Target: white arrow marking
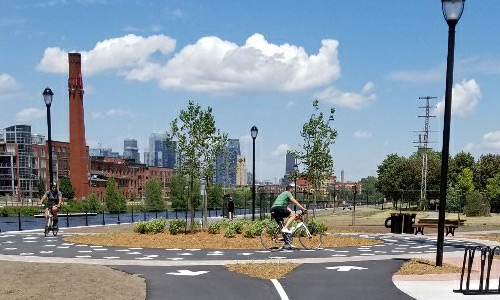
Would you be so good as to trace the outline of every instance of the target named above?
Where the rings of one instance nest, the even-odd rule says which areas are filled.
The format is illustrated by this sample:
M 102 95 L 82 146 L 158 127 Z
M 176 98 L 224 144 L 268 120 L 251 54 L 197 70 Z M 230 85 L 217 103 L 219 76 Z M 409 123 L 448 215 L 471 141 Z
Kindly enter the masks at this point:
M 368 269 L 363 267 L 349 266 L 337 266 L 335 267 L 324 267 L 327 269 L 332 270 L 336 270 L 340 272 L 346 272 L 352 270 L 359 270 Z
M 195 276 L 205 274 L 209 272 L 210 271 L 199 271 L 181 270 L 177 270 L 177 274 L 176 272 L 170 272 L 165 274 L 172 275 L 189 276 Z

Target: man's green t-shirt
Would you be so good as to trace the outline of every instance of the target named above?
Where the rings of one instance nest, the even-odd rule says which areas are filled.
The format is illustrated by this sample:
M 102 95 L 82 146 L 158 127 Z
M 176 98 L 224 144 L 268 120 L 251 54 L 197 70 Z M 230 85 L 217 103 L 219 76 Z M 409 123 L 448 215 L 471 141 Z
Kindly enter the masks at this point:
M 287 191 L 285 191 L 281 193 L 274 202 L 272 206 L 273 207 L 285 207 L 289 204 L 290 200 L 293 196 L 291 192 Z

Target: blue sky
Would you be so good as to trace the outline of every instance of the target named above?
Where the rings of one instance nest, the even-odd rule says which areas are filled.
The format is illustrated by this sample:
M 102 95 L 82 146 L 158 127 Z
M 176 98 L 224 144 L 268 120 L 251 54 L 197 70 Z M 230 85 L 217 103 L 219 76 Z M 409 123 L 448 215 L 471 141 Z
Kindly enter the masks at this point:
M 346 1 L 188 1 L 60 0 L 0 0 L 0 105 L 1 109 L 0 128 L 21 122 L 31 124 L 35 133 L 46 134 L 45 109 L 41 94 L 45 87 L 51 87 L 55 94 L 52 109 L 53 139 L 68 140 L 67 51 L 82 52 L 84 72 L 86 135 L 89 146 L 111 147 L 122 152 L 124 138 L 137 138 L 142 156 L 151 133 L 164 131 L 190 99 L 213 108 L 218 127 L 232 138 L 240 138 L 242 150 L 247 156 L 250 170 L 251 156 L 250 127 L 258 126 L 256 178 L 274 180 L 284 175 L 286 149 L 298 149 L 300 142 L 300 129 L 312 112 L 312 100 L 318 97 L 322 109 L 336 108 L 334 126 L 340 134 L 332 148 L 336 173 L 343 169 L 348 181 L 376 174 L 377 165 L 391 152 L 409 156 L 414 150 L 415 130 L 422 130 L 423 124 L 420 96 L 436 96 L 437 115 L 441 115 L 445 83 L 445 70 L 448 28 L 441 13 L 441 1 L 378 1 L 368 0 Z M 468 1 L 456 32 L 454 96 L 450 150 L 452 154 L 465 150 L 477 157 L 485 153 L 500 153 L 500 104 L 497 91 L 500 77 L 500 27 L 496 23 L 500 0 Z M 441 151 L 442 117 L 431 120 L 433 147 Z

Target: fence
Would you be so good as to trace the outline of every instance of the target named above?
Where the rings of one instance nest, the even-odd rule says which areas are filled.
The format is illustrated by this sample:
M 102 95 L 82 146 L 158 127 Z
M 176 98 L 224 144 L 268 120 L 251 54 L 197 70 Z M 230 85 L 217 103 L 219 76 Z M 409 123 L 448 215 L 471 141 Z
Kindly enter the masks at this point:
M 498 249 L 498 254 L 500 254 L 500 247 L 498 246 L 491 248 L 488 246 L 485 247 L 479 246 L 469 247 L 465 248 L 460 284 L 460 288 L 454 292 L 467 295 L 482 294 L 500 294 L 500 274 L 498 280 L 498 285 L 496 289 L 490 288 L 490 276 L 495 254 Z M 471 289 L 470 285 L 471 281 L 470 279 L 475 255 L 478 249 L 480 253 L 480 276 L 478 289 Z M 467 271 L 467 276 L 464 288 L 464 278 L 466 269 Z M 485 265 L 486 267 L 486 275 L 485 272 Z

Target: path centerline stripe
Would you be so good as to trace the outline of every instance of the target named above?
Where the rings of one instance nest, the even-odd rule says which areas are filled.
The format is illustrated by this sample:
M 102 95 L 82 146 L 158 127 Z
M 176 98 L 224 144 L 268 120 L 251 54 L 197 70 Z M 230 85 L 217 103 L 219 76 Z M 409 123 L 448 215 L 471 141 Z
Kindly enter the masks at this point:
M 289 300 L 288 296 L 287 295 L 282 286 L 277 279 L 271 279 L 271 280 L 279 295 L 281 300 Z

